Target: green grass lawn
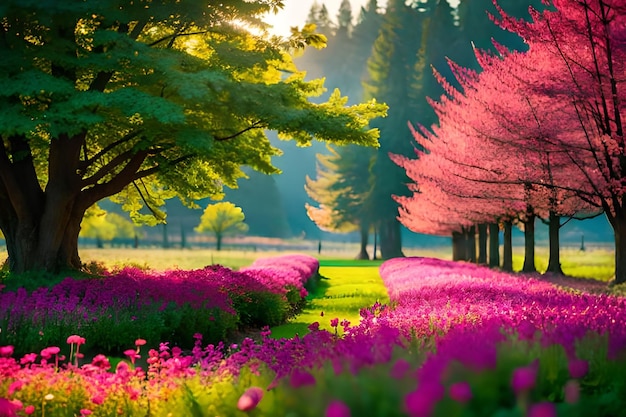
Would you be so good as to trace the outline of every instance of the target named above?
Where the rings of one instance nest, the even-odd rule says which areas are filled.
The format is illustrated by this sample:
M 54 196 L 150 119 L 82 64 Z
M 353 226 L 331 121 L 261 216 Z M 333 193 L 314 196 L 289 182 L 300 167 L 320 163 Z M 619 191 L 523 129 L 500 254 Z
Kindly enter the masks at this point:
M 562 269 L 565 275 L 582 278 L 590 278 L 602 281 L 609 281 L 614 275 L 614 251 L 603 249 L 589 249 L 585 251 L 581 251 L 577 249 L 565 248 L 560 251 Z M 545 272 L 548 262 L 548 249 L 543 247 L 536 248 L 535 264 L 538 272 Z M 513 269 L 517 271 L 521 270 L 524 259 L 523 248 L 518 248 L 514 251 L 513 258 Z
M 380 261 L 359 261 L 337 260 L 321 260 L 320 265 L 320 274 L 324 277 L 316 291 L 311 293 L 308 298 L 309 302 L 301 314 L 286 324 L 272 328 L 272 338 L 292 337 L 296 334 L 303 335 L 307 333 L 309 324 L 316 322 L 320 322 L 320 328 L 334 331 L 330 325 L 330 320 L 338 317 L 340 322 L 345 319 L 354 324 L 358 323 L 360 319 L 359 312 L 362 308 L 371 306 L 377 301 L 388 304 L 388 295 L 378 272 Z M 324 317 L 320 316 L 323 311 Z

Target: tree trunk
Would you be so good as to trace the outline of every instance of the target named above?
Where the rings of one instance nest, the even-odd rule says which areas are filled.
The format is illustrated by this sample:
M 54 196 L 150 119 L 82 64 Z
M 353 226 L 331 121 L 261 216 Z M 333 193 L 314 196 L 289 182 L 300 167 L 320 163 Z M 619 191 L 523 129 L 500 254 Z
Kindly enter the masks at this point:
M 370 259 L 369 255 L 367 251 L 367 247 L 369 238 L 369 224 L 361 224 L 359 228 L 360 236 L 360 249 L 359 253 L 355 259 L 364 260 L 368 260 Z
M 487 265 L 487 234 L 488 228 L 487 224 L 478 224 L 478 254 L 477 263 L 483 265 Z
M 524 230 L 525 246 L 524 261 L 523 265 L 522 272 L 529 273 L 536 272 L 535 259 L 535 222 L 536 216 L 533 214 L 527 214 L 527 220 L 524 221 Z
M 382 259 L 389 259 L 399 257 L 404 257 L 401 246 L 400 223 L 396 218 L 382 220 L 380 223 L 380 250 Z
M 464 234 L 459 232 L 452 232 L 452 261 L 459 261 L 466 260 L 466 242 Z
M 502 270 L 509 272 L 513 272 L 512 253 L 512 223 L 510 220 L 504 222 L 503 243 L 503 259 Z
M 223 237 L 221 233 L 216 233 L 216 249 L 217 251 L 221 251 L 222 245 L 222 239 Z
M 498 223 L 491 223 L 488 225 L 489 237 L 489 266 L 495 268 L 500 266 L 499 240 L 499 234 L 500 232 Z
M 476 263 L 476 227 L 472 226 L 466 230 L 465 234 L 466 240 L 466 249 L 467 253 L 466 260 L 469 262 Z
M 612 226 L 614 232 L 615 254 L 615 276 L 613 284 L 619 284 L 626 283 L 626 213 L 618 211 L 617 216 L 607 215 L 607 218 Z
M 547 271 L 553 273 L 562 275 L 563 274 L 560 261 L 560 216 L 550 210 L 549 217 L 549 261 Z
M 78 209 L 62 215 L 57 218 L 53 216 L 42 216 L 40 226 L 34 226 L 30 223 L 24 224 L 17 221 L 13 227 L 5 228 L 5 236 L 9 258 L 9 267 L 12 273 L 22 273 L 33 270 L 43 270 L 55 273 L 63 269 L 80 269 L 82 266 L 78 252 L 78 236 L 84 211 Z M 45 238 L 41 236 L 41 229 L 56 238 Z

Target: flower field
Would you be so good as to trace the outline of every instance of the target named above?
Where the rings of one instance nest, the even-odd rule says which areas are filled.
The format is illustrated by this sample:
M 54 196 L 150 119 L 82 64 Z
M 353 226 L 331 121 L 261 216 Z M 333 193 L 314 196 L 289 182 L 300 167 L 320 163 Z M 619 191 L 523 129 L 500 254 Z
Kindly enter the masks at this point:
M 317 259 L 302 254 L 261 259 L 237 272 L 216 266 L 194 271 L 172 271 L 156 275 L 132 269 L 98 280 L 79 281 L 67 280 L 47 290 L 0 292 L 0 416 L 246 416 L 496 416 L 501 417 L 626 416 L 626 304 L 624 298 L 571 292 L 537 278 L 508 274 L 473 265 L 426 258 L 406 258 L 387 261 L 379 268 L 391 301 L 389 305 L 376 304 L 362 309 L 360 324 L 322 314 L 336 331 L 319 330 L 319 323 L 311 323 L 309 334 L 289 339 L 273 339 L 267 326 L 258 342 L 247 338 L 235 345 L 218 342 L 220 334 L 242 326 L 278 323 L 297 312 L 308 283 L 317 273 Z M 86 349 L 98 354 L 104 349 L 122 350 L 127 359 L 112 367 L 112 359 L 101 354 L 83 355 Z M 171 317 L 181 311 L 180 322 Z M 117 342 L 106 345 L 109 338 Z

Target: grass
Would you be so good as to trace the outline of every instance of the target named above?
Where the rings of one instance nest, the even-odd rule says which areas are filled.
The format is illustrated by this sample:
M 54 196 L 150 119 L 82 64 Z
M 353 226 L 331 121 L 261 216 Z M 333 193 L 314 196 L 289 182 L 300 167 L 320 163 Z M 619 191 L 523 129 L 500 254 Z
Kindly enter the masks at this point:
M 584 251 L 577 249 L 569 248 L 561 249 L 561 264 L 564 274 L 574 277 L 583 278 L 591 278 L 606 282 L 612 279 L 614 275 L 614 251 L 600 248 L 596 249 L 591 248 Z M 535 264 L 538 272 L 545 272 L 548 262 L 548 249 L 543 247 L 536 248 Z M 524 258 L 523 248 L 519 249 L 513 253 L 513 269 L 517 271 L 521 270 Z
M 377 301 L 384 304 L 389 301 L 386 289 L 378 272 L 379 262 L 371 262 L 365 266 L 363 261 L 329 260 L 320 262 L 320 273 L 323 277 L 316 291 L 311 293 L 308 298 L 308 303 L 304 310 L 295 318 L 286 324 L 272 328 L 272 338 L 291 337 L 297 334 L 301 336 L 308 333 L 308 327 L 311 323 L 320 322 L 320 328 L 335 331 L 330 325 L 330 319 L 337 318 L 341 321 L 345 319 L 356 325 L 360 319 L 359 310 L 372 305 Z M 320 316 L 323 311 L 324 316 Z

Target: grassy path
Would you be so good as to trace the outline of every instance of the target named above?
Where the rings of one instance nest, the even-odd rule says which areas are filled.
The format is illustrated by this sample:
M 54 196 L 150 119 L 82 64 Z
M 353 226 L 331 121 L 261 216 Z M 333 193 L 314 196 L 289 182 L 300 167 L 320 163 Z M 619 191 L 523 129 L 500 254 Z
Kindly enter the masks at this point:
M 296 334 L 303 335 L 308 332 L 308 326 L 314 322 L 320 322 L 320 328 L 331 330 L 330 320 L 334 318 L 346 319 L 353 324 L 359 323 L 359 309 L 373 305 L 377 301 L 384 303 L 388 303 L 388 295 L 378 272 L 380 262 L 371 261 L 335 260 L 320 260 L 320 273 L 322 277 L 319 287 L 308 296 L 308 305 L 299 315 L 291 319 L 289 323 L 272 328 L 272 337 L 292 337 Z M 323 311 L 324 317 L 320 316 Z

